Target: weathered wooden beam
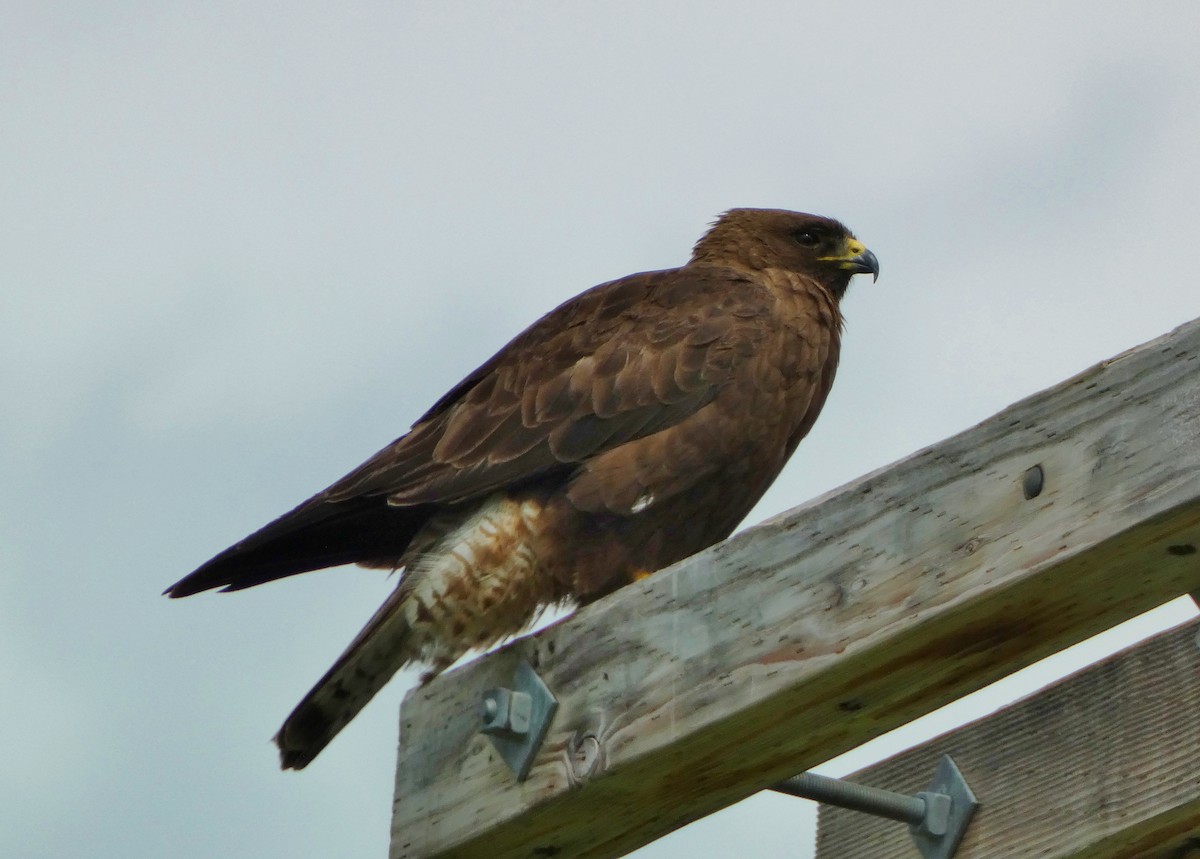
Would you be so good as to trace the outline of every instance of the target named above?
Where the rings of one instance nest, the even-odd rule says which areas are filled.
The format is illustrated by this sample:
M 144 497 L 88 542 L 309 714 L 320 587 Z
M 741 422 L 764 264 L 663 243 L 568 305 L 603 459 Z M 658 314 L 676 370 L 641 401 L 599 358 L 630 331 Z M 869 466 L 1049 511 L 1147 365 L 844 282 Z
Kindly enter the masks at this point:
M 942 754 L 950 753 L 981 802 L 954 859 L 1005 859 L 1087 857 L 1091 859 L 1176 859 L 1200 854 L 1200 651 L 1196 638 L 1200 623 L 1193 621 L 1124 651 L 981 720 L 850 776 L 851 781 L 905 792 L 923 789 Z M 906 827 L 822 805 L 819 818 L 817 859 L 911 859 L 916 855 Z
M 436 856 L 617 856 L 870 739 L 1032 662 L 1180 594 L 1200 587 L 1200 324 L 1196 321 L 1019 403 L 974 428 L 751 530 L 409 693 L 403 704 L 391 857 Z M 478 729 L 481 692 L 509 682 L 521 657 L 535 664 L 561 704 L 528 779 L 518 784 Z M 1026 499 L 1025 477 L 1035 465 L 1045 474 L 1040 494 Z

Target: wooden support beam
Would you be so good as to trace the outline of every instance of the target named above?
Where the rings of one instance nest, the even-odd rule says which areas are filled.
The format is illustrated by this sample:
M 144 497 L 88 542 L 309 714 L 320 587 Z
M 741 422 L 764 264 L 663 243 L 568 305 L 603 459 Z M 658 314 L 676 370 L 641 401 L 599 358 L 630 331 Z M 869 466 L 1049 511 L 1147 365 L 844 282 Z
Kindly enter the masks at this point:
M 1091 859 L 1175 859 L 1200 854 L 1200 650 L 1196 638 L 1200 623 L 1193 621 L 1111 657 L 992 715 L 851 776 L 850 781 L 906 792 L 924 789 L 942 753 L 951 754 L 981 802 L 954 859 L 1005 859 L 1087 857 Z M 819 818 L 817 859 L 911 859 L 916 855 L 907 827 L 822 805 Z
M 413 690 L 403 704 L 391 856 L 614 857 L 827 759 L 1088 636 L 1200 585 L 1200 320 L 1101 364 L 962 433 L 614 594 L 557 624 Z M 521 657 L 535 665 L 561 704 L 527 780 L 517 784 L 479 728 L 478 702 L 485 688 L 508 684 Z M 1038 465 L 1045 476 L 1039 495 L 1026 499 L 1025 476 Z

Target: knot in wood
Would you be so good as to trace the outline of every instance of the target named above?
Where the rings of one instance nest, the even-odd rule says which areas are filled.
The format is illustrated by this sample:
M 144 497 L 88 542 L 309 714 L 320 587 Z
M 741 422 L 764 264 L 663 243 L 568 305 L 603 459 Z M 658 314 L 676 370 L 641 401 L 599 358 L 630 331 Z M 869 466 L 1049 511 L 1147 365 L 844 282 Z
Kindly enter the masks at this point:
M 572 740 L 568 753 L 573 776 L 578 780 L 582 781 L 591 777 L 599 770 L 602 756 L 602 748 L 596 736 L 589 734 L 580 738 Z

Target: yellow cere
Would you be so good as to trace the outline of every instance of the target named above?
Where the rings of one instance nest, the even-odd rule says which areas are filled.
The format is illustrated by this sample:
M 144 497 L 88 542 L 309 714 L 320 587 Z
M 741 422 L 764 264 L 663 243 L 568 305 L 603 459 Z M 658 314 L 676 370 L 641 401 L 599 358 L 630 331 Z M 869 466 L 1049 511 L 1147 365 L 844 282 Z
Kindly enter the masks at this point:
M 866 252 L 867 249 L 863 243 L 856 239 L 849 239 L 844 247 L 844 251 L 841 255 L 821 257 L 817 259 L 821 261 L 838 261 L 849 260 Z

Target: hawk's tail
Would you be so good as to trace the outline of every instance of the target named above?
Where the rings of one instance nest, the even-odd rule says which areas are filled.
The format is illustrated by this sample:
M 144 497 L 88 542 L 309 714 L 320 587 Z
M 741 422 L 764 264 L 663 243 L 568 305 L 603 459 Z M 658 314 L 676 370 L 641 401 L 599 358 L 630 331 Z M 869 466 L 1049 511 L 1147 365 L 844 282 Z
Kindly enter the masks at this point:
M 401 586 L 393 592 L 336 662 L 289 715 L 273 740 L 279 748 L 282 769 L 302 769 L 313 760 L 391 678 L 399 669 L 419 658 L 413 644 L 410 626 L 404 610 L 407 589 Z

